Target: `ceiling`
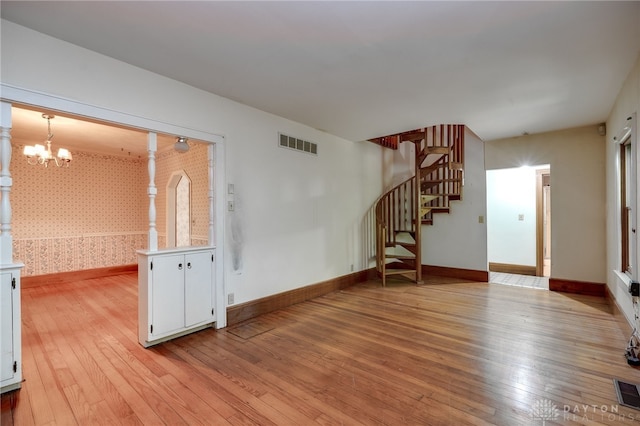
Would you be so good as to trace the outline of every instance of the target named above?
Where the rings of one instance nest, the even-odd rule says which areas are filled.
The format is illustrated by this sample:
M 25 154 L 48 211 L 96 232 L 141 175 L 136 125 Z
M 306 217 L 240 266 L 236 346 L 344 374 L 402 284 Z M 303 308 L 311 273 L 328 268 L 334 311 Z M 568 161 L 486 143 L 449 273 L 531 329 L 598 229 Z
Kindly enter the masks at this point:
M 58 148 L 67 148 L 73 153 L 79 151 L 139 159 L 148 157 L 147 148 L 147 132 L 140 130 L 116 126 L 112 124 L 102 123 L 46 110 L 21 107 L 12 107 L 12 141 L 19 145 L 26 145 L 43 144 L 48 135 L 48 124 L 43 114 L 54 116 L 50 121 L 52 135 L 52 150 L 55 154 Z M 158 152 L 171 149 L 176 140 L 175 136 L 159 134 L 157 136 Z
M 485 140 L 556 130 L 605 122 L 623 82 L 640 54 L 640 2 L 558 2 L 366 1 L 348 2 L 142 1 L 2 1 L 0 7 L 2 18 L 190 85 L 353 141 L 358 141 L 440 123 L 463 123 Z M 38 136 L 46 131 L 45 123 L 39 123 Z M 64 127 L 62 119 L 51 126 Z

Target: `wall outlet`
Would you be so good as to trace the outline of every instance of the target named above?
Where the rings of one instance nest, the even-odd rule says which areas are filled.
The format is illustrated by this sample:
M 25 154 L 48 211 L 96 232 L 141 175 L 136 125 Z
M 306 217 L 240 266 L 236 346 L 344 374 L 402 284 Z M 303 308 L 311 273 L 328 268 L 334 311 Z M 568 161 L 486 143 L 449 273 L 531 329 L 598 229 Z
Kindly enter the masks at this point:
M 484 217 L 485 216 L 482 215 L 478 216 L 478 222 L 479 224 L 483 224 L 484 222 Z
M 228 305 L 230 305 L 234 304 L 234 293 L 229 293 L 228 296 Z
M 518 216 L 518 220 L 520 221 L 524 221 L 524 214 L 519 214 Z
M 350 271 L 353 272 L 354 270 L 354 264 L 351 264 L 350 267 Z

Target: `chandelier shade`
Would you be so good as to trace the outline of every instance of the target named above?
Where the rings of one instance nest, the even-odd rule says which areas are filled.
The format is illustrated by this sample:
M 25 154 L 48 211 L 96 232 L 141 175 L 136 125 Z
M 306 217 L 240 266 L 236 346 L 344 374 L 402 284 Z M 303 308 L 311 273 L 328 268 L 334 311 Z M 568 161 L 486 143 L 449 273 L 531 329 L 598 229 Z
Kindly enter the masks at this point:
M 68 167 L 72 159 L 72 155 L 68 149 L 62 148 L 58 149 L 56 156 L 53 155 L 51 147 L 52 140 L 54 135 L 51 131 L 51 121 L 55 116 L 46 114 L 42 114 L 42 117 L 47 120 L 48 128 L 47 138 L 45 142 L 46 146 L 42 144 L 28 145 L 24 147 L 23 153 L 27 158 L 28 165 L 44 165 L 46 168 L 52 160 L 57 167 Z

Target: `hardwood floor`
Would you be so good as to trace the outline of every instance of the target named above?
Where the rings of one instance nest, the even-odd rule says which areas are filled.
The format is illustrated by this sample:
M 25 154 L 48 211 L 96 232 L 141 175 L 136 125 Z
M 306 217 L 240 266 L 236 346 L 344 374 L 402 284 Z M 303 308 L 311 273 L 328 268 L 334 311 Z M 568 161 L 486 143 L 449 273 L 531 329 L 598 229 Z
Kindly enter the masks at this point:
M 375 280 L 268 314 L 223 330 L 208 329 L 146 350 L 137 343 L 137 275 L 131 274 L 57 285 L 23 289 L 23 368 L 25 381 L 20 391 L 3 395 L 1 425 L 184 424 L 282 425 L 381 424 L 445 425 L 480 424 L 513 425 L 544 424 L 625 424 L 640 421 L 640 411 L 618 405 L 612 378 L 640 383 L 640 371 L 627 365 L 623 353 L 628 339 L 605 299 L 483 283 L 467 283 L 445 278 L 426 278 L 423 286 L 389 279 L 385 289 Z

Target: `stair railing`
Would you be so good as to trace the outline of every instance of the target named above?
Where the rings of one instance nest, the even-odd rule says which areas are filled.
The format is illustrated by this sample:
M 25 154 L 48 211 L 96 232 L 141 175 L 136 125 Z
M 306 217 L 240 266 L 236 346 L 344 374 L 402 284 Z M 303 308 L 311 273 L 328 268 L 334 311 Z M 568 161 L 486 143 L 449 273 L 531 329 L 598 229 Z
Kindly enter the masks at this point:
M 438 148 L 442 147 L 450 149 L 447 154 L 439 156 L 436 160 L 421 167 L 421 194 L 438 196 L 427 204 L 431 209 L 422 219 L 427 223 L 431 222 L 433 213 L 448 211 L 451 201 L 460 200 L 462 195 L 464 172 L 464 125 L 441 125 L 430 128 L 427 134 L 427 140 L 423 142 L 423 147 Z M 427 160 L 429 156 L 423 155 L 423 161 Z
M 416 178 L 413 176 L 389 190 L 378 200 L 375 208 L 376 220 L 377 268 L 379 273 L 384 273 L 386 264 L 385 253 L 386 247 L 395 246 L 396 242 L 396 238 L 399 232 L 406 232 L 414 234 L 416 229 L 416 223 L 415 219 L 416 213 Z
M 375 206 L 376 226 L 376 248 L 377 269 L 384 277 L 386 266 L 386 248 L 396 246 L 396 237 L 399 232 L 407 232 L 417 236 L 415 246 L 420 247 L 420 233 L 417 224 L 430 223 L 433 212 L 448 211 L 451 201 L 461 199 L 463 183 L 464 149 L 465 125 L 440 125 L 425 129 L 423 142 L 416 144 L 416 159 L 420 169 L 415 171 L 421 177 L 418 184 L 415 175 L 392 188 L 380 197 Z M 421 201 L 416 195 L 418 191 L 417 184 L 421 195 L 438 195 L 426 204 L 431 210 L 416 221 Z M 447 148 L 447 154 L 441 154 L 432 162 L 422 165 L 429 157 L 428 148 Z M 403 133 L 399 135 L 397 139 L 402 140 Z M 405 133 L 414 135 L 416 131 Z M 415 265 L 420 265 L 419 257 Z M 419 271 L 415 271 L 419 278 Z

